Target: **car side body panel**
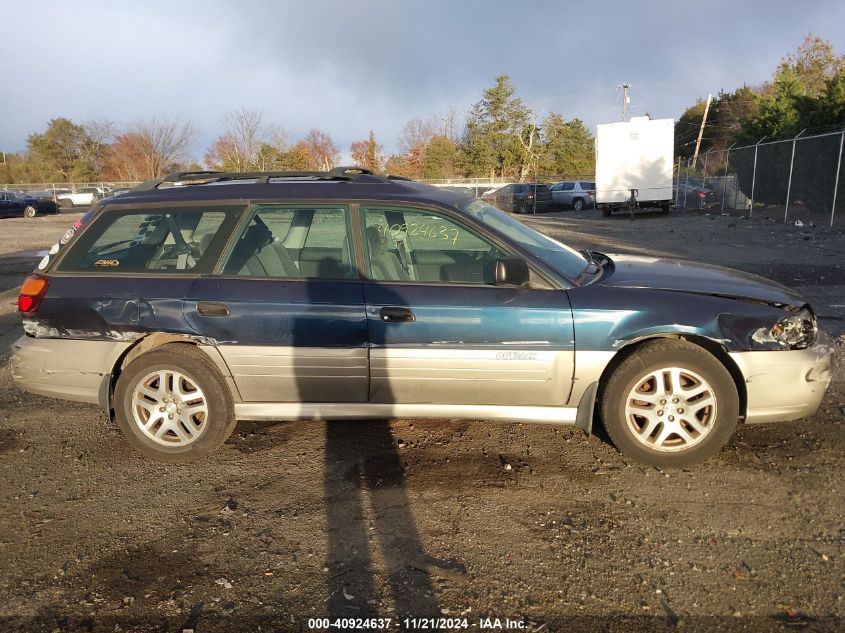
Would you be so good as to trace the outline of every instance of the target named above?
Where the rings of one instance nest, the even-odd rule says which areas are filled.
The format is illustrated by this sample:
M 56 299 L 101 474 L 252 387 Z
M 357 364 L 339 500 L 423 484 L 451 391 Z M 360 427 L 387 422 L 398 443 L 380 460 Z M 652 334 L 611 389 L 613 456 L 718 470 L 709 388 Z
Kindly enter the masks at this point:
M 364 285 L 369 330 L 371 374 L 370 402 L 562 406 L 567 402 L 572 378 L 574 345 L 572 321 L 566 292 L 562 290 L 536 290 L 511 287 L 436 285 L 371 282 Z M 391 306 L 408 307 L 414 315 L 414 321 L 402 323 L 385 322 L 380 316 L 382 309 Z
M 200 277 L 192 287 L 184 303 L 184 320 L 194 333 L 217 346 L 228 366 L 244 401 L 315 402 L 366 402 L 368 382 L 367 328 L 364 310 L 362 285 L 360 281 L 341 281 L 260 279 L 229 277 Z M 218 302 L 227 308 L 228 314 L 221 316 L 203 316 L 198 309 L 200 302 Z

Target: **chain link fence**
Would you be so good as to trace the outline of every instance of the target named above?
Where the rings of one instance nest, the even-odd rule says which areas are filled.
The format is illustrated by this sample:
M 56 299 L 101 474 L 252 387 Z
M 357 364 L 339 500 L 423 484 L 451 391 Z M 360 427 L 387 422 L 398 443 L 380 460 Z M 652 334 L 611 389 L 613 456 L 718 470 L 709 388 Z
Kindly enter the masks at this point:
M 845 227 L 845 180 L 843 160 L 844 130 L 819 134 L 799 135 L 792 139 L 772 141 L 761 140 L 756 144 L 703 153 L 696 160 L 678 161 L 676 169 L 676 205 L 680 208 L 717 208 L 723 212 L 739 212 L 752 216 L 763 216 L 789 223 L 824 225 L 832 227 Z

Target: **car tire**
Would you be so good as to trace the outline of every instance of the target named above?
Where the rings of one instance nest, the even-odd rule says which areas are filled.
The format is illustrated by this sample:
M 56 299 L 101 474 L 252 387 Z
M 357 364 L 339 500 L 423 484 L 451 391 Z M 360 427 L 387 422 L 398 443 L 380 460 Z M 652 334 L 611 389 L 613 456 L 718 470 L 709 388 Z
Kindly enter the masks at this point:
M 37 209 L 31 205 L 27 205 L 23 212 L 23 216 L 27 218 L 34 218 L 37 214 Z
M 736 427 L 739 415 L 739 399 L 733 378 L 723 364 L 705 349 L 686 341 L 676 340 L 659 340 L 644 343 L 618 365 L 600 392 L 601 418 L 612 443 L 624 454 L 639 462 L 662 468 L 677 468 L 691 465 L 711 457 L 728 442 Z
M 575 211 L 582 211 L 584 208 L 584 200 L 581 198 L 575 198 L 572 203 L 572 209 Z
M 131 444 L 147 457 L 166 463 L 186 463 L 195 461 L 216 449 L 230 436 L 236 424 L 233 400 L 225 380 L 213 362 L 193 345 L 176 343 L 159 347 L 136 358 L 123 371 L 117 381 L 114 396 L 115 417 L 118 425 Z
M 60 199 L 60 204 L 61 208 L 67 209 L 72 208 L 74 207 L 72 200 L 68 199 L 62 199 L 61 201 Z

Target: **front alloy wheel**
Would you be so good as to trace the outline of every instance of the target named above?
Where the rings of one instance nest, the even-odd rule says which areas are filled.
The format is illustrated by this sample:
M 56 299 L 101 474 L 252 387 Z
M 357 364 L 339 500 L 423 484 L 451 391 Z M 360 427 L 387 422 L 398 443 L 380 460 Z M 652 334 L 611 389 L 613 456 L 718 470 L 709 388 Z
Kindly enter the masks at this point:
M 600 390 L 601 414 L 604 425 L 615 446 L 623 453 L 641 462 L 660 467 L 683 467 L 703 460 L 713 455 L 726 444 L 735 429 L 739 415 L 739 400 L 736 385 L 725 366 L 705 349 L 687 341 L 674 339 L 661 339 L 644 342 L 636 348 L 618 365 Z
M 629 430 L 635 439 L 650 449 L 663 452 L 677 452 L 687 450 L 703 441 L 712 429 L 717 415 L 717 403 L 713 389 L 705 379 L 691 370 L 677 367 L 664 367 L 649 373 L 630 390 L 625 407 L 625 419 Z

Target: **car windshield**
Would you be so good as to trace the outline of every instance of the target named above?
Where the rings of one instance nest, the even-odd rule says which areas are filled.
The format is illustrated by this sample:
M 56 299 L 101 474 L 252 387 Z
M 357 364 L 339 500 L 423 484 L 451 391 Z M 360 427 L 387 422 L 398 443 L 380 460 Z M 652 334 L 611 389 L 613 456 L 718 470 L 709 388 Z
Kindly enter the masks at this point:
M 544 235 L 514 219 L 502 211 L 481 200 L 474 200 L 463 207 L 465 212 L 514 241 L 558 271 L 572 279 L 578 278 L 588 266 L 588 261 L 579 252 Z

